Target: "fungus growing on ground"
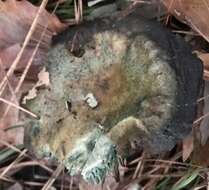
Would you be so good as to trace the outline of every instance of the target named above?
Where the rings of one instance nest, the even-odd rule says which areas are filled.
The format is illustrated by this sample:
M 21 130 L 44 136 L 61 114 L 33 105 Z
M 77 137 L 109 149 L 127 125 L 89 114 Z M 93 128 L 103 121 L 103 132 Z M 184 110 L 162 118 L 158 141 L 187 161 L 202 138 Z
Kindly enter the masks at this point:
M 117 166 L 117 156 L 128 157 L 138 152 L 142 147 L 147 153 L 158 154 L 170 149 L 190 132 L 196 115 L 196 102 L 202 85 L 202 63 L 190 50 L 186 43 L 178 36 L 174 35 L 158 23 L 133 16 L 129 16 L 120 20 L 105 19 L 85 23 L 79 26 L 73 27 L 56 37 L 48 55 L 48 61 L 46 68 L 49 72 L 51 84 L 50 89 L 40 89 L 37 97 L 33 100 L 28 101 L 27 107 L 39 116 L 39 120 L 31 119 L 26 136 L 26 142 L 37 155 L 47 156 L 54 158 L 63 163 L 71 175 L 82 174 L 85 180 L 96 183 L 103 181 L 107 173 Z

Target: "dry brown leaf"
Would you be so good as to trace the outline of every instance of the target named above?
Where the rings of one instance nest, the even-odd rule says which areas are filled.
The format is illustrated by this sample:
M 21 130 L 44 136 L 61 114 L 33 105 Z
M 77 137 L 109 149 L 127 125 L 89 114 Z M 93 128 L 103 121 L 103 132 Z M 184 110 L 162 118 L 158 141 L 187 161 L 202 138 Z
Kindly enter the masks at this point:
M 40 72 L 38 75 L 38 80 L 37 82 L 29 92 L 28 92 L 27 96 L 25 96 L 22 103 L 25 104 L 26 104 L 26 101 L 29 100 L 34 99 L 37 95 L 37 88 L 40 87 L 49 87 L 50 85 L 49 73 L 46 71 L 45 66 Z
M 200 132 L 200 136 L 199 139 L 201 143 L 200 144 L 204 146 L 205 145 L 207 140 L 209 137 L 209 114 L 208 116 L 209 112 L 209 96 L 208 98 L 209 92 L 209 82 L 207 81 L 205 82 L 204 95 L 203 94 L 204 99 L 203 116 L 203 120 L 202 120 L 199 128 Z
M 21 48 L 20 44 L 16 44 L 9 46 L 10 47 L 4 49 L 1 51 L 0 52 L 0 57 L 2 64 L 3 67 L 5 71 L 8 70 L 12 62 L 13 62 Z M 37 74 L 40 70 L 40 66 L 43 65 L 45 58 L 46 54 L 45 50 L 42 49 L 37 52 L 32 65 L 27 76 L 28 78 L 33 79 L 37 79 Z M 24 52 L 19 64 L 18 65 L 16 68 L 16 72 L 17 72 L 21 73 L 24 69 L 28 62 L 33 52 L 34 48 L 30 47 L 28 47 Z M 1 81 L 1 76 L 0 79 Z
M 49 73 L 47 72 L 45 66 L 40 72 L 38 75 L 38 80 L 39 78 L 38 84 L 37 82 L 36 87 L 39 87 L 44 86 L 49 87 L 50 86 Z
M 34 6 L 29 2 L 25 0 L 20 1 L 14 0 L 10 0 L 4 1 L 0 0 L 0 42 L 1 40 L 0 47 L 0 57 L 1 61 L 6 69 L 8 69 L 16 57 L 21 48 L 21 46 L 24 40 L 35 17 L 39 7 Z M 18 72 L 24 68 L 28 61 L 36 44 L 40 38 L 45 26 L 48 25 L 44 36 L 41 41 L 40 47 L 36 56 L 33 64 L 38 65 L 43 64 L 43 59 L 46 53 L 46 51 L 50 44 L 52 35 L 64 29 L 66 25 L 61 23 L 56 16 L 50 14 L 46 11 L 43 11 L 40 16 L 36 29 L 25 52 L 20 61 L 17 68 Z
M 201 59 L 204 65 L 204 78 L 205 80 L 209 80 L 209 53 L 203 53 L 197 52 L 198 57 Z
M 162 1 L 167 8 L 170 13 L 175 16 L 182 21 L 187 23 L 189 25 L 204 38 L 209 42 L 209 27 L 208 23 L 209 13 L 209 0 L 162 0 Z
M 200 52 L 197 54 L 200 59 L 201 59 L 204 64 L 204 68 L 208 70 L 209 68 L 209 53 L 200 53 Z
M 5 48 L 11 45 L 18 43 L 22 43 L 36 14 L 38 10 L 38 8 L 27 1 L 25 0 L 20 1 L 14 0 L 10 0 L 4 1 L 0 0 L 0 39 L 1 43 L 0 45 L 0 49 Z M 40 31 L 46 24 L 47 22 L 48 26 L 48 33 L 49 35 L 54 34 L 62 30 L 66 27 L 66 25 L 61 23 L 56 16 L 50 15 L 47 11 L 43 11 L 45 12 L 42 12 L 41 16 L 38 22 L 37 28 L 33 37 L 35 39 L 39 39 L 40 37 Z M 47 41 L 45 37 L 46 42 L 49 42 L 50 38 L 49 37 Z
M 34 6 L 29 2 L 25 0 L 18 1 L 16 0 L 8 0 L 4 1 L 0 0 L 0 68 L 0 83 L 5 76 L 6 72 L 10 67 L 17 55 L 20 51 L 24 40 L 39 9 L 39 7 Z M 31 88 L 31 82 L 25 80 L 22 89 L 15 94 L 15 98 L 11 101 L 12 93 L 14 94 L 14 90 L 17 86 L 19 78 L 29 61 L 36 45 L 41 37 L 41 36 L 47 25 L 47 29 L 41 41 L 40 47 L 37 52 L 33 61 L 33 63 L 26 76 L 27 79 L 37 80 L 37 75 L 40 70 L 40 66 L 43 65 L 47 50 L 50 44 L 52 35 L 53 35 L 62 30 L 67 26 L 61 23 L 56 16 L 50 14 L 44 10 L 41 14 L 37 23 L 35 31 L 32 36 L 29 43 L 24 52 L 15 70 L 15 74 L 19 75 L 12 75 L 9 79 L 9 84 L 1 97 L 12 103 L 18 104 L 22 92 L 26 91 Z M 19 110 L 15 108 L 10 108 L 8 113 L 5 115 L 8 105 L 4 103 L 0 102 L 0 130 L 2 130 L 18 123 L 19 121 Z M 21 144 L 23 141 L 23 132 L 22 127 L 18 129 L 10 130 L 7 132 L 0 132 L 0 136 L 1 134 L 7 142 L 11 142 L 15 144 Z
M 205 81 L 204 94 L 202 98 L 200 99 L 199 100 L 199 107 L 198 111 L 201 112 L 197 115 L 199 115 L 199 118 L 197 119 L 201 118 L 201 122 L 196 124 L 200 124 L 198 125 L 193 128 L 194 132 L 193 131 L 194 143 L 193 158 L 196 163 L 200 165 L 208 165 L 209 163 L 209 139 L 209 81 Z
M 190 156 L 193 150 L 193 138 L 192 134 L 190 135 L 186 138 L 183 140 L 183 146 L 182 155 L 183 161 L 186 161 Z
M 207 41 L 209 42 L 209 27 L 208 23 L 209 13 L 209 0 L 161 0 L 167 8 L 169 12 L 183 22 L 187 23 L 189 25 L 197 32 Z M 209 161 L 208 157 L 209 153 L 208 149 L 209 143 L 209 105 L 208 101 L 209 87 L 208 82 L 206 82 L 204 96 L 205 97 L 204 101 L 203 116 L 200 115 L 203 119 L 198 127 L 194 127 L 194 140 L 193 144 L 190 140 L 184 144 L 183 156 L 185 160 L 193 149 L 193 157 L 195 161 L 199 164 L 204 164 L 208 165 Z M 209 53 L 202 54 L 198 53 L 199 58 L 203 61 L 204 65 L 204 79 L 209 81 Z

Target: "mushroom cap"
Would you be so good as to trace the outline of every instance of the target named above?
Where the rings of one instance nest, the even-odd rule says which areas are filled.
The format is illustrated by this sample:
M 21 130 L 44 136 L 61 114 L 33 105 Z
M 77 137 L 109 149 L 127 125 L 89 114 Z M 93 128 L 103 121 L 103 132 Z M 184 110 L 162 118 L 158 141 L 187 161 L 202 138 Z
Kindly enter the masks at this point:
M 80 142 L 87 142 L 93 147 L 91 142 L 106 133 L 117 146 L 119 152 L 127 148 L 127 142 L 136 153 L 138 149 L 129 141 L 135 142 L 136 146 L 141 146 L 151 153 L 158 153 L 170 149 L 180 140 L 190 133 L 196 115 L 196 102 L 202 88 L 202 73 L 203 67 L 201 62 L 191 51 L 187 44 L 180 37 L 173 34 L 158 23 L 133 16 L 129 16 L 120 20 L 105 19 L 85 23 L 79 26 L 72 27 L 55 37 L 52 47 L 48 54 L 48 61 L 46 67 L 50 75 L 51 87 L 46 89 L 40 89 L 37 97 L 28 103 L 28 108 L 40 116 L 38 133 L 25 134 L 30 137 L 29 144 L 39 153 L 50 149 L 50 153 L 60 160 L 64 159 L 66 154 L 70 154 Z M 128 125 L 126 119 L 131 117 L 136 118 L 142 125 L 133 126 L 128 132 L 121 127 L 113 132 L 115 126 L 122 126 L 121 121 Z M 140 131 L 146 131 L 142 136 Z

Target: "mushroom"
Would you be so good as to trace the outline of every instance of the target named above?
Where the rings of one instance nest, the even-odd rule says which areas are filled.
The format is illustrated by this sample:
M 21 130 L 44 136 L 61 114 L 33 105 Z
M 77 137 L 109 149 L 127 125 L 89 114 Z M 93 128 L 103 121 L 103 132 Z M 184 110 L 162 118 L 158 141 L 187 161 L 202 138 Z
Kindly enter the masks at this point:
M 190 133 L 196 114 L 196 101 L 201 90 L 203 66 L 200 60 L 192 54 L 189 47 L 182 38 L 173 34 L 158 23 L 131 15 L 121 19 L 104 19 L 88 22 L 78 26 L 72 27 L 55 37 L 49 52 L 46 67 L 49 73 L 51 84 L 50 89 L 40 89 L 36 98 L 27 102 L 27 108 L 39 115 L 39 120 L 29 118 L 29 126 L 25 135 L 26 143 L 39 156 L 48 156 L 63 163 L 71 175 L 81 173 L 84 179 L 90 182 L 99 183 L 103 181 L 107 173 L 117 167 L 117 155 L 126 158 L 137 153 L 142 148 L 150 154 L 158 154 L 171 149 L 178 142 Z

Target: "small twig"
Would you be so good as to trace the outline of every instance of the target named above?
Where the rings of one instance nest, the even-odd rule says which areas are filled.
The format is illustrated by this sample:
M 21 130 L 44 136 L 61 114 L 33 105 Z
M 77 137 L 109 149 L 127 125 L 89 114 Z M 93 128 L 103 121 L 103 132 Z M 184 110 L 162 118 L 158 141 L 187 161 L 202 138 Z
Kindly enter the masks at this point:
M 206 95 L 202 97 L 197 100 L 198 103 L 208 98 L 209 98 L 209 94 L 207 95 Z
M 190 167 L 197 168 L 204 170 L 208 170 L 208 168 L 206 168 L 200 165 L 190 164 L 191 163 L 186 163 L 175 161 L 166 160 L 158 159 L 153 159 L 149 158 L 151 159 L 144 159 L 145 162 L 159 162 L 164 163 L 177 165 Z
M 170 11 L 173 5 L 174 1 L 175 0 L 172 0 L 169 5 L 168 8 L 168 12 L 170 13 Z M 166 18 L 165 24 L 168 25 L 168 23 L 170 18 L 170 14 L 169 13 Z
M 42 189 L 43 190 L 48 190 L 51 186 L 62 171 L 64 167 L 65 166 L 61 163 L 53 173 L 52 175 L 46 183 Z
M 200 34 L 189 31 L 177 30 L 176 30 L 172 30 L 173 33 L 177 33 L 189 35 L 194 36 L 200 36 L 198 35 Z
M 187 21 L 195 31 L 197 31 L 208 43 L 209 41 L 209 39 L 207 35 L 205 35 L 195 24 L 194 25 L 190 19 L 187 19 Z
M 27 149 L 24 149 L 19 155 L 11 164 L 6 167 L 4 171 L 0 174 L 0 178 L 2 178 L 13 166 L 14 165 L 19 162 L 24 158 L 23 156 L 27 151 Z
M 24 108 L 9 101 L 0 97 L 0 101 L 5 103 L 20 110 L 30 115 L 35 118 L 37 118 L 36 114 L 33 113 Z
M 2 144 L 9 148 L 10 148 L 16 152 L 21 153 L 22 151 L 18 149 L 18 148 L 13 145 L 8 143 L 8 142 L 5 141 L 0 139 L 0 144 Z M 54 171 L 45 165 L 46 164 L 41 163 L 41 161 L 38 161 L 40 167 L 41 167 L 47 171 L 51 173 Z M 25 152 L 24 156 L 31 159 L 32 160 L 34 160 L 34 158 L 30 156 L 26 153 Z
M 134 173 L 132 177 L 132 179 L 136 179 L 140 172 L 141 174 L 143 167 L 143 161 L 145 154 L 143 153 L 140 160 L 139 160 L 136 168 Z
M 73 177 L 71 177 L 70 181 L 70 185 L 69 190 L 72 190 L 73 184 Z
M 201 116 L 193 122 L 194 125 L 200 122 L 207 117 L 209 117 L 209 112 L 205 113 L 205 114 Z
M 8 174 L 8 171 L 7 174 L 8 175 L 11 175 L 22 168 L 28 166 L 39 166 L 40 165 L 39 162 L 35 161 L 28 161 L 26 162 L 19 163 L 13 164 L 10 168 L 10 169 L 14 169 L 11 171 L 13 172 L 11 172 Z M 7 165 L 6 167 L 0 168 L 0 174 L 2 171 L 3 173 L 5 169 L 6 171 Z M 13 170 L 17 170 L 15 171 L 13 171 Z
M 9 89 L 11 93 L 15 100 L 15 103 L 18 103 L 18 101 L 14 91 L 10 82 L 6 74 L 5 69 L 3 66 L 2 60 L 0 58 L 0 68 L 2 69 L 3 73 L 6 78 Z

